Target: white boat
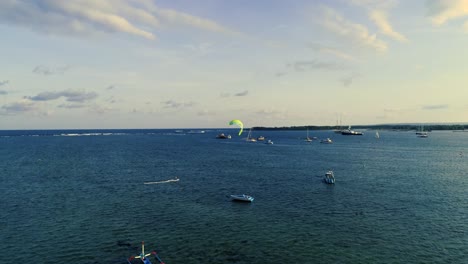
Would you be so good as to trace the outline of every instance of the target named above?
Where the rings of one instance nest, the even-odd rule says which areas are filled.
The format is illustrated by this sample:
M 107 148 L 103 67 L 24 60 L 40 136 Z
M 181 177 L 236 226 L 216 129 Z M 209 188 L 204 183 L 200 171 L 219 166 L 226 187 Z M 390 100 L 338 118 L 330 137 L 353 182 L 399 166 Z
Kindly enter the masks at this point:
M 312 142 L 312 138 L 309 137 L 309 131 L 307 127 L 307 136 L 305 140 L 307 142 Z
M 256 142 L 257 140 L 251 136 L 251 130 L 252 130 L 250 127 L 247 138 L 246 139 L 247 142 Z
M 417 137 L 423 138 L 427 138 L 428 136 L 428 135 L 427 131 L 424 131 L 424 126 L 421 125 L 419 131 L 416 132 Z
M 349 126 L 348 129 L 342 130 L 341 133 L 343 135 L 363 135 L 363 133 L 361 132 L 351 130 L 351 126 Z
M 272 140 L 268 140 L 264 143 L 267 144 L 273 144 L 273 141 Z
M 423 138 L 427 138 L 428 136 L 429 135 L 425 132 L 423 133 L 417 134 L 417 137 Z
M 321 140 L 320 144 L 321 143 L 327 144 L 331 144 L 334 142 L 329 138 L 328 138 Z
M 257 139 L 257 141 L 264 141 L 265 139 L 265 137 L 261 136 L 260 135 Z
M 379 133 L 377 132 L 379 131 L 376 131 L 375 138 L 379 139 L 380 137 Z
M 233 202 L 234 201 L 249 202 L 253 202 L 254 198 L 253 197 L 248 195 L 243 194 L 241 195 L 230 195 L 230 196 Z
M 335 183 L 335 179 L 333 171 L 329 170 L 331 171 L 326 172 L 324 179 L 324 182 L 328 184 L 333 184 Z

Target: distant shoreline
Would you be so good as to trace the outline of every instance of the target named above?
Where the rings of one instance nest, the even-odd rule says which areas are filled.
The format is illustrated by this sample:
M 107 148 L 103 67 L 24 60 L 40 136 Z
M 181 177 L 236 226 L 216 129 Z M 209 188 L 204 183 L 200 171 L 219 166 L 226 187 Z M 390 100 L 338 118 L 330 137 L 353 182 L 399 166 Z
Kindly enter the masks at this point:
M 417 124 L 393 124 L 391 125 L 360 125 L 352 126 L 352 129 L 363 129 L 382 130 L 405 131 L 412 131 L 421 129 L 421 125 Z M 305 129 L 314 130 L 342 130 L 347 129 L 347 127 L 329 126 L 321 126 L 305 125 L 307 126 L 271 127 L 252 127 L 253 130 L 307 130 Z M 464 132 L 468 132 L 468 124 L 458 124 L 448 125 L 435 124 L 431 125 L 424 125 L 423 128 L 424 131 L 430 131 L 439 130 L 443 131 Z

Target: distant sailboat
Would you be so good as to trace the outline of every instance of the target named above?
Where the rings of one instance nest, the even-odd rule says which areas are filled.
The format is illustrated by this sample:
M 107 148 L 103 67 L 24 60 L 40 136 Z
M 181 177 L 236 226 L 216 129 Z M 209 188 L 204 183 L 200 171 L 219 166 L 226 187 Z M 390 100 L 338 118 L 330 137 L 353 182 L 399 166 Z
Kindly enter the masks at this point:
M 379 131 L 376 131 L 375 138 L 379 139 L 380 137 L 379 133 L 377 132 Z
M 247 142 L 256 142 L 257 140 L 253 137 L 251 136 L 251 132 L 252 128 L 250 128 L 248 134 L 248 135 L 246 139 Z
M 305 140 L 307 142 L 312 142 L 312 140 L 309 136 L 309 131 L 307 127 L 307 136 Z

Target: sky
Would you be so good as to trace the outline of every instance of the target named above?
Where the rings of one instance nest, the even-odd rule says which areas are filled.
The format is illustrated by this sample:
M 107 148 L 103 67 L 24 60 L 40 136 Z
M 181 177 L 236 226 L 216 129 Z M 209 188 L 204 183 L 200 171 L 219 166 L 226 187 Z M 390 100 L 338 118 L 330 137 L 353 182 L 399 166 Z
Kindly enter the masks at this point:
M 231 119 L 241 119 L 245 126 L 288 126 L 311 125 L 354 125 L 400 123 L 455 123 L 468 121 L 468 0 L 294 0 L 240 0 L 236 1 L 206 0 L 189 1 L 175 0 L 1 0 L 0 8 L 0 129 L 167 128 L 226 128 Z

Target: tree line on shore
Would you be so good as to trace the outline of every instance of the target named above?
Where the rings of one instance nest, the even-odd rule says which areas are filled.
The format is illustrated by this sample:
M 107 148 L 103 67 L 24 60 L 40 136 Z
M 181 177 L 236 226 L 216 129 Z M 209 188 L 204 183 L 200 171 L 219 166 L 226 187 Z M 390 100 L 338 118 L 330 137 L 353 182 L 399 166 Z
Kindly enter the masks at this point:
M 379 125 L 356 125 L 352 126 L 352 129 L 363 129 L 384 130 L 407 131 L 417 130 L 432 131 L 436 130 L 461 131 L 468 131 L 468 124 L 411 124 L 383 124 Z M 272 127 L 261 127 L 263 126 L 256 127 L 252 127 L 252 129 L 257 130 L 307 130 L 305 129 L 314 130 L 342 130 L 347 129 L 347 127 L 329 126 L 324 126 L 306 125 L 304 126 L 294 126 Z

